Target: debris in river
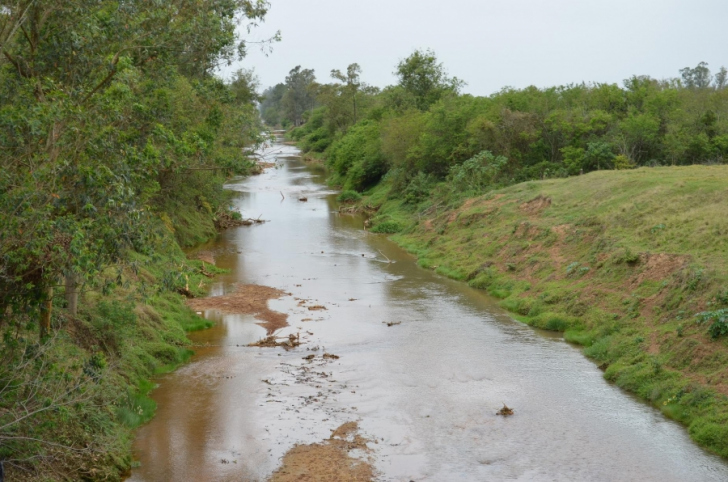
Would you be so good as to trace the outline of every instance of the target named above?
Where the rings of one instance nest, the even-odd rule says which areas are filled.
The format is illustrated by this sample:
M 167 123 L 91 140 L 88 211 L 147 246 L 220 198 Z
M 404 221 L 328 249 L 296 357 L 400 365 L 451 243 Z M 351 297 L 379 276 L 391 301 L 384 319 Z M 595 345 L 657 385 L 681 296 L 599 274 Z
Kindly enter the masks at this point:
M 327 353 L 324 353 L 323 356 L 324 359 L 339 359 L 340 357 L 336 355 Z
M 302 197 L 298 198 L 298 201 L 303 202 L 307 202 L 308 200 L 308 198 L 306 197 Z
M 286 349 L 293 348 L 301 345 L 300 340 L 298 335 L 291 334 L 287 338 L 283 338 L 281 342 L 276 336 L 272 335 L 257 341 L 249 344 L 248 346 L 253 347 L 282 347 Z
M 504 403 L 502 408 L 496 413 L 497 415 L 506 416 L 510 416 L 514 414 L 514 411 L 510 408 Z
M 244 226 L 249 226 L 255 224 L 262 224 L 268 221 L 264 220 L 263 220 L 259 218 L 255 219 L 251 218 L 247 218 L 247 219 L 242 220 L 241 219 L 240 224 Z
M 383 323 L 390 327 L 398 325 L 402 324 L 401 323 L 401 321 L 396 321 L 398 322 L 381 322 Z
M 200 273 L 204 276 L 208 278 L 214 278 L 215 275 L 206 271 L 205 266 L 205 262 L 203 259 L 202 264 L 202 266 L 200 270 Z
M 310 361 L 314 359 L 315 357 L 315 355 L 313 354 L 311 354 L 302 358 L 305 360 Z
M 279 344 L 275 336 L 269 336 L 267 337 L 262 339 L 255 342 L 249 344 L 249 346 L 266 347 L 274 347 L 279 346 Z
M 326 310 L 328 309 L 324 306 L 320 305 L 315 305 L 307 307 L 309 311 L 317 311 L 322 310 Z
M 246 224 L 244 223 L 246 222 L 239 217 L 239 213 L 231 211 L 219 211 L 215 217 L 214 224 L 216 229 L 220 231 Z

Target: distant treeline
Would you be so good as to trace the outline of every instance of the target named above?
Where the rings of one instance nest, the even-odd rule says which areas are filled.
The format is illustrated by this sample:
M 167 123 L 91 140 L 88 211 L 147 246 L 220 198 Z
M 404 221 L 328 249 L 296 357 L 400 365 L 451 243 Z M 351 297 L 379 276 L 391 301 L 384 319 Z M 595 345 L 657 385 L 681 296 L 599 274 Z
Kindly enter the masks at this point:
M 332 182 L 347 189 L 364 190 L 387 175 L 393 183 L 395 195 L 410 194 L 413 201 L 432 184 L 448 179 L 462 181 L 461 189 L 481 190 L 533 179 L 568 176 L 600 169 L 625 169 L 639 166 L 723 163 L 728 157 L 728 73 L 724 67 L 713 76 L 706 63 L 680 70 L 680 78 L 658 80 L 645 76 L 632 76 L 620 85 L 603 83 L 577 84 L 541 89 L 532 86 L 524 89 L 505 88 L 487 98 L 461 94 L 462 81 L 450 77 L 431 51 L 417 51 L 397 65 L 398 84 L 380 90 L 361 83 L 359 66 L 353 63 L 345 74 L 333 70 L 334 84 L 317 84 L 312 70 L 293 69 L 285 82 L 265 91 L 261 107 L 263 118 L 269 125 L 300 126 L 289 133 L 305 150 L 324 154 L 332 171 Z

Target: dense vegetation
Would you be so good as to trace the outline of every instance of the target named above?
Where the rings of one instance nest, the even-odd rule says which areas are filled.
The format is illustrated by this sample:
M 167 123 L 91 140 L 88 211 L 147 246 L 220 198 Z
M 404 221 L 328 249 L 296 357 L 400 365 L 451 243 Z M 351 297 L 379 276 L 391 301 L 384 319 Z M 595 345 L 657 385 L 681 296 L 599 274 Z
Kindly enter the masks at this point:
M 325 159 L 332 184 L 345 188 L 339 200 L 367 213 L 372 232 L 395 234 L 393 239 L 417 256 L 419 265 L 489 292 L 520 320 L 540 328 L 565 332 L 565 339 L 584 346 L 585 353 L 603 367 L 607 379 L 657 405 L 665 414 L 687 425 L 692 438 L 714 452 L 728 458 L 728 266 L 726 262 L 728 155 L 728 72 L 723 68 L 713 76 L 705 63 L 681 70 L 679 79 L 657 80 L 636 75 L 622 84 L 581 84 L 550 88 L 505 89 L 486 98 L 460 94 L 461 82 L 448 77 L 431 52 L 417 52 L 397 65 L 398 85 L 359 94 L 358 118 L 339 114 L 349 104 L 341 86 L 336 97 L 319 96 L 304 125 L 288 133 L 311 156 Z M 313 85 L 312 89 L 322 93 L 334 87 Z
M 154 403 L 144 397 L 149 376 L 186 359 L 184 329 L 200 328 L 206 324 L 185 308 L 176 288 L 199 287 L 211 268 L 186 260 L 178 245 L 194 244 L 215 234 L 215 219 L 228 214 L 229 198 L 221 188 L 226 176 L 248 172 L 255 166 L 243 153 L 261 141 L 255 79 L 250 72 L 240 71 L 226 82 L 212 74 L 220 64 L 244 57 L 246 45 L 235 32 L 241 21 L 253 26 L 266 15 L 268 4 L 262 0 L 163 1 L 69 0 L 65 1 L 13 0 L 0 6 L 0 327 L 0 461 L 15 478 L 114 480 L 129 467 L 129 429 L 150 417 Z
M 577 84 L 551 88 L 504 89 L 488 97 L 475 97 L 459 93 L 463 83 L 448 76 L 432 52 L 417 51 L 397 66 L 398 84 L 381 90 L 359 89 L 356 115 L 346 84 L 319 85 L 312 81 L 308 89 L 317 93 L 317 106 L 307 113 L 307 123 L 289 134 L 306 150 L 323 153 L 332 172 L 332 182 L 348 189 L 363 190 L 374 185 L 386 175 L 396 187 L 392 192 L 415 203 L 437 183 L 448 179 L 454 182 L 458 191 L 474 193 L 527 180 L 562 177 L 603 169 L 623 169 L 645 166 L 721 163 L 728 158 L 728 93 L 725 68 L 713 77 L 705 63 L 682 70 L 680 79 L 659 80 L 639 75 L 625 80 L 623 86 L 612 84 Z

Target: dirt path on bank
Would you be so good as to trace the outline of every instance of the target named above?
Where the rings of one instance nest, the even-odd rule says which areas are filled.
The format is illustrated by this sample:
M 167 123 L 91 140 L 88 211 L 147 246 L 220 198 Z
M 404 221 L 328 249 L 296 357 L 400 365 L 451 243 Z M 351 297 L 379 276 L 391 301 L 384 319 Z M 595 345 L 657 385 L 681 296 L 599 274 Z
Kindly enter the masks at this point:
M 265 286 L 250 284 L 238 285 L 235 292 L 220 296 L 190 299 L 187 303 L 189 307 L 196 311 L 215 310 L 225 313 L 238 314 L 253 314 L 257 320 L 262 320 L 259 324 L 267 330 L 267 334 L 270 335 L 279 329 L 288 326 L 287 314 L 270 310 L 267 305 L 268 301 L 272 299 L 277 299 L 288 294 L 280 290 Z

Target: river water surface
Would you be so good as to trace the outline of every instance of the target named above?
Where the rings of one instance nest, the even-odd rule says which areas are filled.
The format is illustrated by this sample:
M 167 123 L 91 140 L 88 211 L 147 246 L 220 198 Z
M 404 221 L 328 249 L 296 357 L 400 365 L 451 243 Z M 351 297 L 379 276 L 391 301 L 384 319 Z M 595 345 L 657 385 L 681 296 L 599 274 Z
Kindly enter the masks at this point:
M 252 283 L 276 287 L 292 294 L 269 303 L 271 309 L 289 314 L 290 325 L 279 334 L 299 333 L 303 345 L 295 349 L 245 347 L 266 334 L 252 316 L 204 313 L 218 322 L 214 328 L 190 335 L 199 346 L 191 363 L 162 378 L 153 395 L 159 406 L 156 417 L 138 431 L 134 452 L 141 465 L 132 472 L 131 481 L 263 481 L 279 466 L 283 455 L 297 443 L 321 442 L 346 421 L 359 421 L 360 433 L 372 441 L 369 455 L 381 481 L 728 481 L 728 465 L 694 445 L 683 428 L 603 380 L 600 370 L 558 335 L 537 331 L 511 319 L 485 294 L 417 267 L 413 258 L 384 237 L 364 231 L 361 218 L 337 214 L 336 193 L 326 189 L 322 178 L 298 159 L 296 148 L 277 144 L 268 153 L 277 158 L 277 166 L 258 176 L 232 181 L 227 187 L 239 193 L 235 204 L 245 217 L 268 219 L 266 224 L 232 229 L 201 249 L 213 252 L 217 265 L 231 271 L 219 277 L 210 294 L 217 295 L 233 291 L 236 283 Z M 307 362 L 302 357 L 327 352 L 340 356 L 338 360 Z M 506 419 L 495 415 L 504 402 L 516 412 Z M 321 304 L 326 310 L 307 310 Z M 384 322 L 402 322 L 390 328 Z

